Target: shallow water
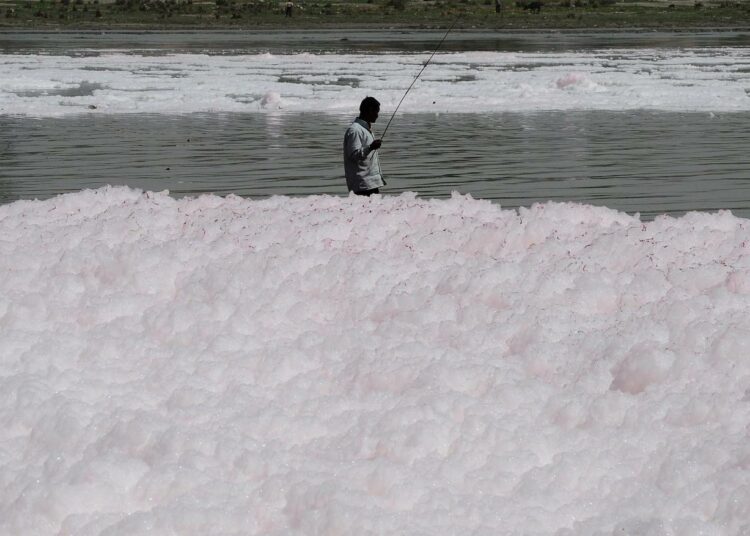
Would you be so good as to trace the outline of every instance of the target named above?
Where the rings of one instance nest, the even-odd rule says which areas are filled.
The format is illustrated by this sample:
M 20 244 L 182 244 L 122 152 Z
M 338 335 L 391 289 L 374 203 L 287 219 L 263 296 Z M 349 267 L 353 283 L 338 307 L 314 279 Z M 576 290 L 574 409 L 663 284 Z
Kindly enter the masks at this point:
M 389 195 L 412 189 L 424 196 L 446 197 L 454 190 L 515 208 L 546 200 L 573 201 L 602 205 L 649 217 L 662 213 L 678 214 L 690 210 L 730 209 L 737 215 L 750 216 L 750 163 L 747 158 L 749 113 L 713 114 L 591 111 L 518 114 L 409 114 L 397 117 L 388 132 L 381 158 Z M 193 195 L 205 192 L 251 196 L 328 194 L 346 195 L 342 174 L 341 137 L 351 117 L 336 114 L 271 114 L 111 115 L 37 119 L 0 117 L 0 153 L 4 164 L 0 169 L 0 202 L 49 196 L 109 184 L 121 184 L 152 190 L 169 190 L 176 195 Z M 385 125 L 377 124 L 376 133 Z

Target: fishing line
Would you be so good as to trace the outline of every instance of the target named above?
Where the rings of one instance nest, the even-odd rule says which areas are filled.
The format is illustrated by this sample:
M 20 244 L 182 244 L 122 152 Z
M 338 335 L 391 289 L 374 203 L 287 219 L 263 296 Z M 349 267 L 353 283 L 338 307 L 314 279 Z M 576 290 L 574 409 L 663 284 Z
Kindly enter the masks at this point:
M 402 103 L 416 82 L 427 67 L 444 42 L 447 37 L 458 21 L 460 17 L 457 17 L 453 22 L 429 58 L 412 82 L 402 97 L 393 113 L 380 138 L 381 140 L 385 138 L 385 135 L 391 123 Z

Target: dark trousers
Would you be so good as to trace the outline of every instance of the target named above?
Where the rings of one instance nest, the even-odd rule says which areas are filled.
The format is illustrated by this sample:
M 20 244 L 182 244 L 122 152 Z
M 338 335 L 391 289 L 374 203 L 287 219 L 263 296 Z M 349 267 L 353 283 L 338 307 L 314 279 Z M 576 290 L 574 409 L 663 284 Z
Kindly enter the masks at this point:
M 359 191 L 354 191 L 355 195 L 366 196 L 370 196 L 373 194 L 378 194 L 379 192 L 379 188 L 375 188 L 375 189 Z

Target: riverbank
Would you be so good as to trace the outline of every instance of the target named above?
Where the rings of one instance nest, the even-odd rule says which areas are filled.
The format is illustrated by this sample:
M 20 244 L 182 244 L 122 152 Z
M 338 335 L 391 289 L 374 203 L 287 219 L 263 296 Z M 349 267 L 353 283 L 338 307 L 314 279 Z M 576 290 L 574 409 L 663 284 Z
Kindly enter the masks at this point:
M 470 0 L 460 3 L 434 2 L 405 2 L 401 0 L 372 0 L 354 3 L 343 3 L 327 1 L 308 1 L 294 5 L 290 16 L 285 15 L 285 3 L 253 0 L 243 2 L 231 0 L 116 0 L 112 2 L 96 0 L 49 0 L 27 1 L 7 0 L 0 3 L 0 31 L 17 29 L 64 30 L 255 29 L 328 29 L 342 27 L 393 28 L 448 28 L 457 18 L 456 28 L 471 29 L 538 30 L 625 29 L 666 30 L 689 29 L 737 29 L 750 28 L 750 5 L 737 2 L 703 3 L 616 3 L 579 0 L 550 3 L 501 1 L 497 6 L 493 0 Z

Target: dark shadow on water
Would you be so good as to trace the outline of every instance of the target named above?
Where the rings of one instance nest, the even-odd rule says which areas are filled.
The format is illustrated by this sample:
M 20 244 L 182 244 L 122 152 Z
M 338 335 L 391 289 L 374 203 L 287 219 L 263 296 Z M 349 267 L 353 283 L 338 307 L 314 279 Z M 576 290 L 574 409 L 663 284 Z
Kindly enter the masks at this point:
M 99 50 L 119 49 L 125 52 L 149 50 L 156 54 L 183 52 L 196 52 L 212 54 L 229 54 L 269 52 L 278 54 L 302 52 L 364 52 L 425 51 L 434 49 L 445 34 L 445 30 L 374 30 L 341 28 L 334 30 L 298 30 L 276 31 L 271 30 L 131 31 L 38 31 L 10 30 L 0 31 L 0 53 L 51 53 L 75 55 L 97 55 Z M 651 47 L 656 48 L 714 46 L 750 46 L 750 34 L 736 31 L 579 31 L 454 30 L 440 49 L 448 51 L 476 51 L 545 52 L 617 48 Z

